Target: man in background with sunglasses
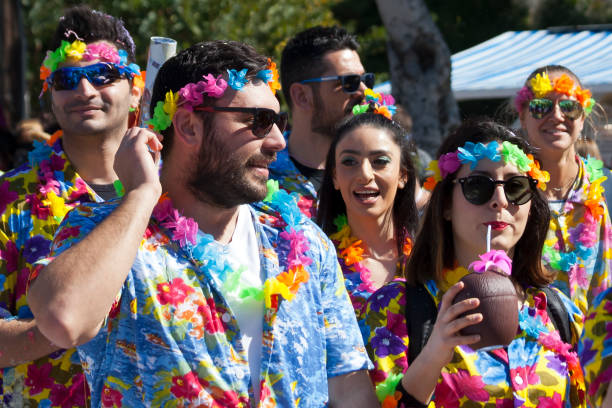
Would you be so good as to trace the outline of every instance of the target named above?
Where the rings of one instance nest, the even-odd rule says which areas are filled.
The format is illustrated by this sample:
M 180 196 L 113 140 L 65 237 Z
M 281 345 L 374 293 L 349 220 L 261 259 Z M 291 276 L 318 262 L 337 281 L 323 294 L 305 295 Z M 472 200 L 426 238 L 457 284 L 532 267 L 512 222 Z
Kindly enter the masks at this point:
M 33 264 L 39 259 L 48 256 L 54 234 L 66 212 L 80 203 L 105 200 L 115 196 L 114 182 L 117 178 L 113 169 L 114 154 L 127 129 L 130 108 L 138 106 L 140 93 L 134 79 L 139 73 L 137 66 L 130 64 L 134 58 L 134 42 L 119 19 L 84 7 L 77 7 L 67 11 L 58 24 L 49 52 L 41 68 L 41 78 L 45 79 L 44 88 L 55 117 L 63 132 L 55 133 L 49 144 L 37 142 L 29 157 L 29 163 L 7 173 L 0 180 L 0 311 L 4 319 L 0 323 L 0 363 L 3 367 L 0 405 L 4 407 L 42 406 L 47 407 L 75 407 L 89 406 L 88 389 L 75 349 L 61 350 L 42 335 L 26 301 L 27 280 Z
M 325 159 L 330 146 L 336 124 L 347 115 L 352 114 L 352 108 L 363 101 L 365 88 L 374 86 L 374 74 L 365 72 L 357 52 L 359 45 L 355 37 L 342 28 L 336 26 L 330 27 L 317 26 L 304 31 L 289 40 L 282 53 L 281 66 L 281 80 L 285 99 L 291 110 L 292 130 L 287 136 L 287 148 L 278 154 L 277 161 L 271 165 L 271 177 L 279 181 L 281 187 L 290 192 L 300 193 L 300 207 L 307 216 L 314 218 L 316 214 L 317 200 L 317 192 L 322 182 Z
M 268 181 L 268 166 L 286 145 L 282 133 L 287 121 L 273 92 L 278 88 L 274 63 L 245 44 L 228 41 L 212 41 L 193 45 L 167 61 L 158 72 L 152 96 L 152 125 L 163 134 L 163 165 L 160 179 L 157 164 L 162 146 L 154 134 L 143 129 L 130 129 L 118 151 L 115 165 L 126 192 L 120 202 L 86 204 L 70 212 L 56 238 L 51 264 L 33 274 L 28 295 L 42 332 L 59 345 L 77 345 L 92 392 L 92 406 L 119 401 L 125 406 L 218 406 L 231 407 L 262 406 L 350 407 L 370 407 L 378 405 L 367 371 L 370 365 L 338 265 L 334 247 L 317 226 L 300 213 L 294 198 Z

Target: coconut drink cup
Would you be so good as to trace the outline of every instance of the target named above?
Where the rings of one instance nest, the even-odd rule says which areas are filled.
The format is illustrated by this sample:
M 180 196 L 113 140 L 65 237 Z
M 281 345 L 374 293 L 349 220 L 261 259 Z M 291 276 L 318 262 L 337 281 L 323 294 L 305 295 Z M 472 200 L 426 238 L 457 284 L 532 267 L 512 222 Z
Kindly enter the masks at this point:
M 484 254 L 480 256 L 480 260 L 468 265 L 472 272 L 462 278 L 465 287 L 454 298 L 454 303 L 470 298 L 477 298 L 481 301 L 478 307 L 464 314 L 482 313 L 483 317 L 481 322 L 467 327 L 461 330 L 461 335 L 479 334 L 481 338 L 479 342 L 469 345 L 473 349 L 505 347 L 515 338 L 518 328 L 518 299 L 515 288 L 510 278 L 512 267 L 512 261 L 503 250 L 489 250 Z M 490 249 L 490 226 L 487 235 L 487 249 Z

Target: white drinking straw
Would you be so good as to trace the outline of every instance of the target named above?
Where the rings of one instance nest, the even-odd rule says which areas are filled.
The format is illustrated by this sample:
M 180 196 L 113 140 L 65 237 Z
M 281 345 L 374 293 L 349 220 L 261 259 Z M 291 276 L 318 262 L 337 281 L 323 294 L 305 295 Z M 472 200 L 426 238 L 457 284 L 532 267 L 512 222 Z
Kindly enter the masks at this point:
M 487 228 L 486 240 L 486 244 L 487 252 L 491 251 L 490 250 L 491 236 L 491 224 L 489 224 Z

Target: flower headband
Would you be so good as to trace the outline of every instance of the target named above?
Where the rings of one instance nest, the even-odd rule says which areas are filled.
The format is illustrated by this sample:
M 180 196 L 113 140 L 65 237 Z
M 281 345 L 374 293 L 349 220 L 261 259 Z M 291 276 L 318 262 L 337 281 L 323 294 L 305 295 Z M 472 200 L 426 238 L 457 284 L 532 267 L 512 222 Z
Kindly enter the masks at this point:
M 136 63 L 127 64 L 128 53 L 122 49 L 117 50 L 112 46 L 104 42 L 100 42 L 87 44 L 80 40 L 76 40 L 70 43 L 62 39 L 60 46 L 54 51 L 47 51 L 47 54 L 40 68 L 40 79 L 44 81 L 41 96 L 48 88 L 48 79 L 52 72 L 57 70 L 58 65 L 66 60 L 75 61 L 88 61 L 99 60 L 116 64 L 120 70 L 124 71 L 131 79 L 136 78 L 136 86 L 143 88 L 144 84 L 139 67 Z
M 221 74 L 215 78 L 212 74 L 203 75 L 203 80 L 196 83 L 188 83 L 176 93 L 171 90 L 166 93 L 164 102 L 158 101 L 154 109 L 154 113 L 151 119 L 146 122 L 149 127 L 158 132 L 166 129 L 171 125 L 173 117 L 179 106 L 189 111 L 193 111 L 193 108 L 204 103 L 204 95 L 214 98 L 221 98 L 228 86 L 235 90 L 240 91 L 250 81 L 246 76 L 249 70 L 245 68 L 239 71 L 232 69 L 227 70 L 228 76 L 227 82 Z M 267 68 L 256 73 L 256 77 L 267 83 L 274 95 L 281 87 L 278 78 L 278 72 L 276 68 L 276 63 L 268 59 Z
M 510 142 L 504 141 L 501 146 L 501 151 L 497 151 L 500 147 L 498 141 L 493 141 L 487 144 L 468 142 L 462 147 L 459 147 L 456 152 L 451 152 L 441 155 L 438 160 L 432 160 L 426 170 L 433 171 L 434 174 L 425 181 L 424 188 L 432 191 L 438 182 L 445 178 L 447 175 L 452 174 L 460 168 L 462 164 L 470 163 L 470 169 L 474 169 L 477 165 L 479 161 L 486 158 L 494 162 L 499 162 L 503 157 L 504 163 L 509 163 L 517 167 L 520 171 L 525 172 L 532 178 L 538 181 L 538 187 L 543 190 L 547 189 L 545 184 L 550 178 L 549 173 L 540 169 L 540 163 L 530 154 L 525 154 L 521 148 Z
M 582 106 L 586 115 L 590 114 L 595 102 L 589 89 L 583 89 L 578 85 L 574 85 L 574 81 L 566 74 L 563 74 L 554 80 L 550 80 L 547 73 L 543 72 L 538 74 L 529 80 L 529 84 L 522 87 L 517 93 L 515 100 L 515 107 L 518 112 L 521 111 L 525 103 L 535 98 L 541 98 L 545 96 L 550 92 L 554 91 L 569 96 L 574 96 Z
M 354 106 L 352 110 L 353 115 L 363 114 L 361 113 L 371 112 L 382 115 L 391 120 L 396 111 L 395 101 L 392 95 L 380 93 L 376 93 L 371 89 L 365 89 L 365 99 L 363 103 Z

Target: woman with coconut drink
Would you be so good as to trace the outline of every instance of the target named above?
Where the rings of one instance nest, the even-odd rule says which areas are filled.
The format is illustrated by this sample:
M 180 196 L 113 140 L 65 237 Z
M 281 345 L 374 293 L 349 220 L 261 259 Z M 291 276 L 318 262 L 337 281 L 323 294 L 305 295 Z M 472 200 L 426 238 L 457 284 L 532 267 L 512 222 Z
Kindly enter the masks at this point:
M 376 368 L 370 372 L 383 407 L 458 406 L 542 406 L 584 406 L 584 382 L 577 356 L 570 350 L 577 343 L 582 317 L 578 308 L 563 293 L 547 287 L 554 278 L 542 267 L 540 259 L 550 216 L 546 200 L 537 189 L 544 187 L 545 174 L 541 172 L 526 142 L 502 126 L 491 122 L 466 122 L 444 141 L 438 152 L 434 178 L 427 183 L 433 190 L 406 269 L 406 282 L 398 280 L 388 283 L 369 298 L 364 320 L 369 329 L 368 350 Z M 413 305 L 416 292 L 413 288 L 421 288 L 437 313 L 431 334 L 416 340 L 414 320 L 422 319 L 425 301 Z M 563 341 L 546 306 L 561 306 L 568 324 L 567 339 Z M 487 253 L 487 233 L 490 229 L 490 249 Z M 421 350 L 413 346 L 422 341 Z

